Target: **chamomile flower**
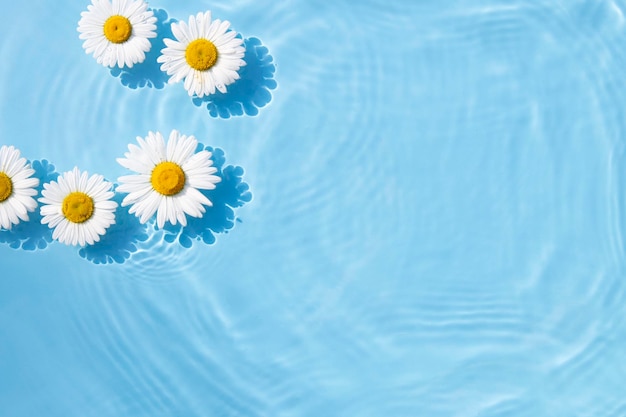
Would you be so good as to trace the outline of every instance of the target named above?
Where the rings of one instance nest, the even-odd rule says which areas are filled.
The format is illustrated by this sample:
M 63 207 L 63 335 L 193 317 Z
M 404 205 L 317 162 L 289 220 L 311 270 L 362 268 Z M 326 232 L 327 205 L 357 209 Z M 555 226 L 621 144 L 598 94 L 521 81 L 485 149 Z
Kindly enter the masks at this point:
M 211 22 L 211 11 L 189 17 L 188 25 L 182 21 L 171 25 L 172 32 L 176 40 L 164 39 L 167 48 L 161 50 L 162 55 L 157 58 L 157 62 L 161 63 L 161 70 L 170 75 L 169 83 L 178 82 L 184 79 L 184 86 L 190 96 L 195 94 L 199 97 L 215 93 L 216 89 L 226 94 L 226 86 L 236 81 L 239 77 L 238 71 L 240 67 L 245 65 L 243 41 L 235 31 L 229 30 L 230 22 L 217 19 Z
M 186 216 L 201 217 L 205 211 L 204 205 L 212 206 L 211 201 L 198 190 L 202 189 L 209 190 L 214 189 L 221 178 L 212 174 L 217 172 L 211 159 L 212 153 L 204 150 L 195 153 L 198 142 L 193 136 L 182 135 L 173 129 L 166 144 L 161 133 L 150 132 L 145 139 L 138 137 L 139 146 L 128 144 L 129 152 L 125 153 L 125 158 L 117 158 L 119 165 L 138 173 L 134 175 L 123 176 L 118 179 L 120 184 L 116 190 L 129 194 L 122 200 L 122 206 L 132 205 L 129 211 L 139 217 L 141 223 L 146 223 L 156 212 L 158 228 L 162 228 L 167 220 L 173 225 L 179 223 L 186 227 Z
M 43 204 L 40 210 L 42 217 L 41 222 L 54 229 L 52 237 L 62 243 L 82 246 L 91 245 L 100 240 L 100 236 L 104 235 L 108 227 L 115 223 L 114 213 L 117 206 L 116 202 L 111 200 L 115 194 L 111 191 L 112 184 L 104 180 L 103 176 L 95 174 L 91 176 L 75 167 L 72 171 L 66 172 L 59 176 L 57 181 L 52 181 L 43 185 L 42 198 L 38 199 Z
M 79 38 L 84 40 L 83 47 L 87 54 L 92 54 L 99 64 L 109 67 L 130 67 L 145 60 L 145 54 L 152 47 L 148 39 L 156 37 L 156 18 L 152 10 L 148 10 L 148 4 L 142 0 L 92 0 L 92 4 L 87 7 L 88 11 L 82 13 L 77 29 L 80 33 Z
M 33 211 L 37 208 L 37 203 L 32 197 L 37 194 L 36 188 L 39 184 L 39 180 L 32 177 L 35 172 L 27 162 L 25 158 L 20 158 L 20 151 L 11 146 L 2 146 L 0 149 L 0 229 L 11 229 L 12 225 L 18 224 L 20 220 L 24 221 L 28 221 L 28 213 Z

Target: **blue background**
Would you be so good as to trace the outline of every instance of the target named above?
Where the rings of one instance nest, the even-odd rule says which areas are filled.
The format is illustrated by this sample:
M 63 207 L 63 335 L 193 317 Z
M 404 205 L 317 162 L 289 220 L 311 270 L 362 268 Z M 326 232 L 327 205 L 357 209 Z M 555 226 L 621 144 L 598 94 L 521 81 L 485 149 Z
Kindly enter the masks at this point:
M 534 416 L 626 416 L 626 296 L 624 243 L 626 26 L 624 0 L 436 0 L 294 1 L 236 0 L 224 2 L 155 0 L 149 4 L 178 20 L 209 8 L 247 38 L 256 36 L 274 57 L 276 87 L 255 116 L 216 117 L 206 106 L 195 106 L 181 85 L 130 88 L 84 53 L 75 27 L 88 2 L 6 2 L 0 34 L 0 144 L 15 145 L 31 160 L 48 159 L 59 173 L 77 167 L 113 180 L 127 172 L 115 162 L 130 142 L 152 130 L 179 130 L 223 151 L 227 163 L 241 166 L 254 199 L 236 210 L 240 222 L 210 245 L 196 241 L 189 249 L 152 231 L 126 262 L 100 266 L 79 255 L 77 249 L 54 243 L 34 252 L 0 244 L 0 414 L 7 417 L 174 416 Z

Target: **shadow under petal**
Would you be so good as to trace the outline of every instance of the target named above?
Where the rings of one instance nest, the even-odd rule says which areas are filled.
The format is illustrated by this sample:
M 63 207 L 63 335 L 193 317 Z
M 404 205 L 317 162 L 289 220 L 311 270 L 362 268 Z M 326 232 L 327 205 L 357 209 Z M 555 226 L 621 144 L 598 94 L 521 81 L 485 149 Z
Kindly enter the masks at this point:
M 105 234 L 101 236 L 100 241 L 94 244 L 80 248 L 79 255 L 85 259 L 97 264 L 123 263 L 130 258 L 138 249 L 137 243 L 148 240 L 147 224 L 141 224 L 138 217 L 129 213 L 129 207 L 122 207 L 121 205 L 124 195 L 116 193 L 113 200 L 117 202 L 118 206 L 115 213 L 115 223 L 108 228 Z
M 42 218 L 39 205 L 34 212 L 29 213 L 29 220 L 20 222 L 9 230 L 0 231 L 0 242 L 8 244 L 11 248 L 32 251 L 39 249 L 45 249 L 52 240 L 52 230 L 46 225 L 41 223 Z M 32 161 L 31 166 L 35 172 L 34 177 L 38 178 L 40 182 L 37 188 L 37 194 L 34 198 L 36 200 L 41 197 L 41 193 L 44 183 L 57 180 L 59 173 L 55 171 L 54 165 L 50 164 L 46 159 Z
M 273 59 L 268 50 L 257 37 L 252 37 L 244 40 L 245 54 L 243 59 L 247 64 L 239 69 L 240 79 L 227 86 L 227 93 L 222 93 L 218 91 L 214 94 L 200 98 L 195 95 L 192 100 L 197 107 L 206 106 L 211 117 L 227 118 L 244 115 L 255 116 L 259 113 L 259 109 L 267 105 L 273 99 L 270 91 L 276 88 L 278 83 L 274 80 L 275 66 Z
M 251 201 L 252 197 L 248 184 L 243 181 L 244 171 L 242 167 L 229 165 L 224 167 L 225 160 L 223 151 L 218 148 L 205 147 L 200 144 L 198 150 L 205 149 L 213 153 L 212 159 L 217 170 L 216 175 L 222 178 L 214 190 L 199 190 L 213 203 L 213 207 L 206 207 L 206 212 L 201 218 L 187 217 L 187 226 L 166 224 L 163 229 L 165 233 L 164 238 L 167 242 L 177 242 L 183 247 L 190 248 L 194 240 L 203 242 L 207 244 L 212 244 L 216 241 L 215 234 L 220 233 L 226 233 L 234 227 L 236 221 L 241 221 L 236 218 L 234 209 L 242 206 Z
M 146 54 L 145 60 L 141 63 L 134 64 L 132 68 L 126 67 L 121 68 L 115 67 L 110 70 L 112 76 L 119 77 L 123 85 L 132 89 L 148 87 L 152 88 L 161 89 L 166 85 L 169 77 L 166 73 L 160 70 L 160 65 L 157 61 L 162 49 L 165 48 L 164 38 L 172 39 L 173 35 L 171 29 L 171 24 L 177 21 L 174 19 L 169 19 L 166 11 L 162 9 L 152 9 L 157 20 L 156 24 L 157 28 L 156 31 L 157 37 L 150 39 L 151 49 Z

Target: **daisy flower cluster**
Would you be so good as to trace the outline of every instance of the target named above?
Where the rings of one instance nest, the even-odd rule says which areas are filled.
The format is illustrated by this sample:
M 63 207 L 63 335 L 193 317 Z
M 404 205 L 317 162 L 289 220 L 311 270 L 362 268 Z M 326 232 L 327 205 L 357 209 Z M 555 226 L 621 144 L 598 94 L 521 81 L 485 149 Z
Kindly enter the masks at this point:
M 194 136 L 184 135 L 173 129 L 167 139 L 159 132 L 149 132 L 146 137 L 137 137 L 137 143 L 128 144 L 128 152 L 116 161 L 131 172 L 118 178 L 118 187 L 98 174 L 91 174 L 76 167 L 55 177 L 47 182 L 40 184 L 33 168 L 15 147 L 9 146 L 0 146 L 0 230 L 7 231 L 21 222 L 29 222 L 29 215 L 38 210 L 40 223 L 52 229 L 52 239 L 70 245 L 85 247 L 97 243 L 116 222 L 117 206 L 128 207 L 128 213 L 135 216 L 142 225 L 154 219 L 158 229 L 187 226 L 188 217 L 201 219 L 213 204 L 206 191 L 214 190 L 222 180 L 222 170 L 215 166 L 212 152 L 200 144 Z
M 157 229 L 162 229 L 166 242 L 177 240 L 187 248 L 193 238 L 212 244 L 215 234 L 233 228 L 235 217 L 231 209 L 243 205 L 252 198 L 247 186 L 241 179 L 243 172 L 239 167 L 228 166 L 222 169 L 223 162 L 194 138 L 173 130 L 166 139 L 160 132 L 149 132 L 146 137 L 137 137 L 137 143 L 128 144 L 128 152 L 116 161 L 131 172 L 118 178 L 116 183 L 108 181 L 101 175 L 89 173 L 78 168 L 59 174 L 37 178 L 35 171 L 15 148 L 3 146 L 0 154 L 0 242 L 14 226 L 31 222 L 38 227 L 18 227 L 17 241 L 11 242 L 12 247 L 18 247 L 24 230 L 51 230 L 51 237 L 39 236 L 45 241 L 54 240 L 81 248 L 80 255 L 97 263 L 124 260 L 136 241 L 146 241 L 145 228 L 137 227 L 152 221 Z M 187 21 L 168 21 L 165 11 L 150 9 L 145 0 L 92 0 L 77 24 L 85 53 L 93 55 L 96 62 L 120 74 L 134 67 L 141 67 L 147 59 L 154 72 L 169 77 L 168 83 L 182 83 L 190 97 L 201 99 L 228 92 L 227 88 L 241 78 L 240 69 L 246 65 L 246 44 L 241 36 L 230 28 L 230 22 L 212 18 L 210 10 L 190 16 Z M 133 234 L 136 239 L 105 253 L 93 248 L 114 246 L 115 236 L 125 236 Z M 221 181 L 223 189 L 212 193 Z M 263 87 L 275 88 L 269 80 Z M 211 216 L 205 216 L 208 209 L 213 209 Z M 188 225 L 188 218 L 198 220 Z M 255 47 L 254 52 L 262 52 L 262 48 Z M 163 85 L 164 79 L 152 85 Z M 234 96 L 241 101 L 236 88 Z M 244 83 L 247 90 L 251 90 L 249 83 Z M 257 105 L 261 102 L 255 93 Z
M 189 95 L 201 98 L 219 92 L 226 93 L 228 86 L 240 78 L 239 69 L 247 64 L 243 59 L 245 51 L 243 40 L 236 32 L 230 29 L 230 22 L 217 19 L 213 19 L 210 10 L 190 17 L 187 22 L 171 23 L 171 32 L 174 39 L 164 38 L 165 45 L 156 60 L 160 65 L 160 70 L 168 74 L 170 83 L 182 82 Z M 83 47 L 87 54 L 92 54 L 98 63 L 111 68 L 133 67 L 133 65 L 143 63 L 152 47 L 151 40 L 157 38 L 157 17 L 144 0 L 91 0 L 91 5 L 82 13 L 78 24 L 79 38 L 84 40 Z

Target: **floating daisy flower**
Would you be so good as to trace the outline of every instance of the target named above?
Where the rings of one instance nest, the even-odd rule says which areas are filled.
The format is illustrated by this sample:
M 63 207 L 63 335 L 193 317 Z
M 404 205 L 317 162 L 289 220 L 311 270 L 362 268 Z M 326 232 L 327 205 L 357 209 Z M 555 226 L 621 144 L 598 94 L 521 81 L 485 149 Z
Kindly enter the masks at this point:
M 28 221 L 28 212 L 34 211 L 37 206 L 37 202 L 32 197 L 37 194 L 36 188 L 39 184 L 39 180 L 32 177 L 35 172 L 27 162 L 25 158 L 20 158 L 20 151 L 11 146 L 2 146 L 0 149 L 0 229 L 11 229 L 12 225 L 18 224 L 20 220 L 24 221 Z
M 178 221 L 183 227 L 187 225 L 186 216 L 201 217 L 205 210 L 203 205 L 212 206 L 211 201 L 198 190 L 212 190 L 221 179 L 213 174 L 217 172 L 211 159 L 212 153 L 206 150 L 195 152 L 198 142 L 193 136 L 180 135 L 178 131 L 172 130 L 166 145 L 161 133 L 150 132 L 146 138 L 137 137 L 139 145 L 129 144 L 129 152 L 125 153 L 125 158 L 117 158 L 118 163 L 126 168 L 138 173 L 138 175 L 123 176 L 118 179 L 120 183 L 117 190 L 128 194 L 122 202 L 122 206 L 132 205 L 129 211 L 140 217 L 140 223 L 144 223 L 157 212 L 157 226 L 162 229 L 166 220 L 175 225 Z
M 145 60 L 145 54 L 152 47 L 148 39 L 156 37 L 156 18 L 146 2 L 142 0 L 92 0 L 92 5 L 88 5 L 88 11 L 81 13 L 81 18 L 78 24 L 79 38 L 84 40 L 83 47 L 88 54 L 92 54 L 99 64 L 110 67 L 130 67 Z
M 114 213 L 118 203 L 111 200 L 115 194 L 111 191 L 112 184 L 104 180 L 103 176 L 99 175 L 88 176 L 87 172 L 80 172 L 77 167 L 72 171 L 68 171 L 58 177 L 57 181 L 53 181 L 44 184 L 43 197 L 38 200 L 44 204 L 40 209 L 42 217 L 41 222 L 54 229 L 52 238 L 66 244 L 84 246 L 91 245 L 100 240 L 100 236 L 104 235 L 108 227 L 115 223 Z
M 226 21 L 215 20 L 211 22 L 211 11 L 189 17 L 189 23 L 181 22 L 171 24 L 172 33 L 177 40 L 165 39 L 166 48 L 162 49 L 162 55 L 157 58 L 157 62 L 162 63 L 161 70 L 171 76 L 168 82 L 178 82 L 184 79 L 184 86 L 190 96 L 195 94 L 199 97 L 215 93 L 216 89 L 226 94 L 226 86 L 240 79 L 237 70 L 246 63 L 242 60 L 245 51 L 242 38 L 236 37 L 236 32 L 229 29 L 230 23 Z

